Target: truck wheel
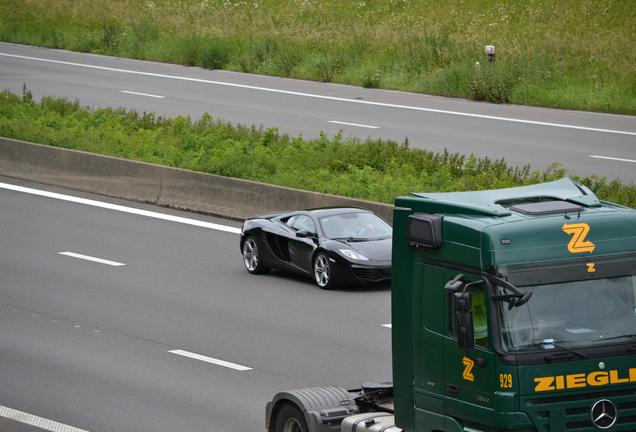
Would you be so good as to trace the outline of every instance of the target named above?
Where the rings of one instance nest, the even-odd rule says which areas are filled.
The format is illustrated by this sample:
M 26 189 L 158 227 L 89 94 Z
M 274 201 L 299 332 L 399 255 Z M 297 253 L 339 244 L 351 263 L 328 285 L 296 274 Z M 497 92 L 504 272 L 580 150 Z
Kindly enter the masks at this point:
M 245 240 L 243 244 L 242 252 L 244 264 L 248 272 L 254 274 L 262 274 L 267 272 L 270 270 L 263 265 L 260 250 L 260 243 L 255 236 L 249 235 Z
M 309 430 L 305 419 L 299 408 L 295 405 L 291 403 L 285 403 L 280 408 L 276 416 L 275 431 L 273 432 L 309 432 Z

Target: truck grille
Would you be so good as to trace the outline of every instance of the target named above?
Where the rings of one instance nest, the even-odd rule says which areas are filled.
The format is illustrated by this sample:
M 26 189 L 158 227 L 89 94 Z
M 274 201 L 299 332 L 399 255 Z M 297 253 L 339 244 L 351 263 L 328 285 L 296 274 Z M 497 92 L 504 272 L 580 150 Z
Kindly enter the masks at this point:
M 636 432 L 636 389 L 632 389 L 601 392 L 590 392 L 560 396 L 548 396 L 544 397 L 534 396 L 522 398 L 522 402 L 528 413 L 535 421 L 538 431 L 545 432 L 570 431 L 575 432 L 596 432 L 600 431 L 591 421 L 591 409 L 593 404 L 600 399 L 607 399 L 613 402 L 617 408 L 617 419 L 615 424 L 607 430 L 611 432 Z

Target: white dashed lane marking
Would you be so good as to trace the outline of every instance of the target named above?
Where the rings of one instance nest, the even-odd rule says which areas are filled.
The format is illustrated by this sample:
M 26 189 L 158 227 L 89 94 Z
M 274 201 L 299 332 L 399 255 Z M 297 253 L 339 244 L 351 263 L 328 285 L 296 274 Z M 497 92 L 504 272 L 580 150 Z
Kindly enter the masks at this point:
M 126 264 L 118 262 L 94 257 L 75 253 L 66 251 L 67 252 L 60 252 L 57 254 L 75 258 L 88 261 L 99 263 L 116 267 L 121 266 L 125 266 Z
M 6 407 L 0 405 L 0 417 L 6 418 L 18 422 L 36 427 L 45 430 L 53 432 L 88 432 L 88 431 L 71 426 L 31 414 Z
M 134 95 L 149 97 L 153 98 L 157 98 L 161 99 L 165 98 L 165 96 L 152 94 L 138 92 L 123 90 L 120 92 L 122 93 Z
M 364 128 L 376 129 L 380 128 L 377 126 L 362 124 L 346 122 L 333 120 L 331 120 L 327 122 L 329 123 L 338 124 L 352 126 Z
M 168 352 L 178 355 L 217 365 L 236 370 L 241 371 L 245 371 L 252 370 L 252 368 L 218 359 L 194 353 L 182 350 L 172 350 Z
M 613 157 L 598 155 L 589 155 L 590 158 L 604 159 L 607 160 L 618 161 L 625 162 L 636 163 L 636 160 L 623 158 Z

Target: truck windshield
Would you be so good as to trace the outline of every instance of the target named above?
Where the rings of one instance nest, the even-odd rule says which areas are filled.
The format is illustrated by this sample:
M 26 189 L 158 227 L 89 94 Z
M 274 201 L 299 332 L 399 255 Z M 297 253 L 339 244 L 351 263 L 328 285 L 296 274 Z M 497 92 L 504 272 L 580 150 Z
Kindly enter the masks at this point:
M 500 324 L 502 346 L 507 352 L 565 349 L 596 346 L 636 339 L 636 275 L 623 276 L 517 287 L 521 292 L 534 291 L 533 297 L 526 305 L 509 309 L 505 302 L 496 302 Z M 496 288 L 497 294 L 504 294 L 503 288 Z

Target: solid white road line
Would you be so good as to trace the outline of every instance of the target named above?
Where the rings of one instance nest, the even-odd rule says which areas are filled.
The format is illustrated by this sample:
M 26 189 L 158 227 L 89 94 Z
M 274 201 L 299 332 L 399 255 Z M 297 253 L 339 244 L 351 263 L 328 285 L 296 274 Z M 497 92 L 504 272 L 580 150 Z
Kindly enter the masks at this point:
M 120 266 L 125 266 L 126 264 L 118 262 L 102 259 L 90 256 L 75 253 L 66 251 L 67 252 L 58 252 L 58 254 L 71 257 L 80 259 L 99 263 L 117 267 Z
M 245 371 L 252 370 L 252 368 L 229 362 L 194 353 L 182 350 L 172 350 L 168 352 L 178 355 L 194 359 L 213 364 L 236 370 L 241 371 Z
M 0 406 L 0 416 L 14 421 L 22 423 L 52 432 L 88 432 L 88 431 L 74 427 L 51 420 L 33 415 L 28 413 L 2 406 Z
M 362 124 L 352 123 L 339 121 L 331 120 L 332 121 L 328 121 L 328 123 L 340 124 L 345 125 L 360 127 L 365 128 L 378 129 L 379 127 L 380 126 L 375 126 Z
M 636 163 L 636 160 L 621 158 L 605 156 L 597 155 L 589 155 L 590 158 L 604 159 L 609 160 L 627 162 Z
M 164 96 L 138 92 L 123 90 L 120 92 L 123 93 L 134 95 L 144 96 L 154 98 L 158 98 L 162 99 L 166 97 Z
M 51 192 L 19 186 L 0 182 L 0 188 L 61 200 L 86 205 L 102 208 L 159 219 L 169 221 L 196 226 L 204 228 L 228 232 L 236 234 L 240 234 L 242 229 L 233 227 L 176 216 L 150 211 L 113 204 Z
M 210 84 L 231 87 L 248 89 L 283 94 L 314 98 L 326 100 L 385 107 L 436 113 L 451 115 L 519 123 L 572 129 L 625 135 L 636 136 L 636 132 L 620 130 L 603 129 L 565 124 L 527 120 L 454 111 L 436 109 L 413 106 L 377 102 L 306 93 L 234 83 L 172 75 L 153 73 L 94 65 L 65 61 L 41 58 L 5 53 L 0 53 L 0 56 L 52 63 L 78 67 L 88 68 L 123 73 L 178 80 Z

